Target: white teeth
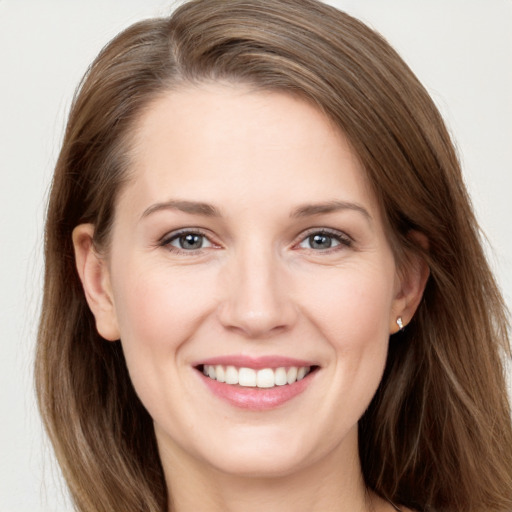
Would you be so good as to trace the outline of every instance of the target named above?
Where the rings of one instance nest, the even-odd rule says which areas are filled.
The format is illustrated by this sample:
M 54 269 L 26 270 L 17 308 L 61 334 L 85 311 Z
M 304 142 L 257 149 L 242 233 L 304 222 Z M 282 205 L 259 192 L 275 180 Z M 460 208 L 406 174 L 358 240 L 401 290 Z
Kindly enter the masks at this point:
M 296 381 L 297 379 L 297 374 L 298 370 L 297 367 L 290 367 L 287 372 L 287 383 L 290 384 Z
M 256 377 L 257 387 L 262 388 L 269 388 L 274 387 L 275 383 L 274 370 L 266 368 L 268 369 L 264 369 L 258 370 Z
M 218 365 L 215 367 L 216 379 L 219 382 L 225 382 L 225 373 L 224 369 L 222 365 Z
M 279 386 L 288 384 L 287 383 L 287 373 L 285 368 L 281 367 L 277 369 L 276 368 L 274 377 L 275 381 L 275 385 L 279 385 Z
M 226 368 L 225 377 L 225 382 L 228 384 L 238 384 L 239 380 L 239 375 L 237 369 L 233 366 L 229 366 Z
M 256 387 L 257 382 L 256 381 L 256 371 L 252 369 L 248 368 L 241 368 L 238 370 L 239 380 L 239 385 L 245 387 Z
M 237 368 L 233 366 L 211 365 L 203 365 L 203 374 L 208 377 L 219 382 L 246 387 L 271 388 L 277 386 L 282 386 L 288 384 L 292 384 L 297 381 L 302 380 L 310 371 L 310 367 L 282 367 L 274 369 L 268 368 L 257 370 L 245 367 Z

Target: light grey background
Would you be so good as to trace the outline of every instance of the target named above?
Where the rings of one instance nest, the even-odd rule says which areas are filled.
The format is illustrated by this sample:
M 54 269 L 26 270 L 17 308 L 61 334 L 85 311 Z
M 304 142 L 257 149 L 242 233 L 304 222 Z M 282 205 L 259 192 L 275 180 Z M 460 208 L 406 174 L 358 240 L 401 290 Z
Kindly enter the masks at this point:
M 42 433 L 34 401 L 31 369 L 42 278 L 42 230 L 46 195 L 74 88 L 88 65 L 106 42 L 127 25 L 144 17 L 167 14 L 172 2 L 160 0 L 0 0 L 0 344 L 0 512 L 48 512 L 71 511 L 49 448 Z M 385 35 L 405 59 L 430 91 L 446 119 L 460 153 L 467 182 L 482 226 L 490 242 L 489 255 L 509 305 L 512 301 L 512 148 L 512 0 L 340 0 L 330 2 L 362 19 Z

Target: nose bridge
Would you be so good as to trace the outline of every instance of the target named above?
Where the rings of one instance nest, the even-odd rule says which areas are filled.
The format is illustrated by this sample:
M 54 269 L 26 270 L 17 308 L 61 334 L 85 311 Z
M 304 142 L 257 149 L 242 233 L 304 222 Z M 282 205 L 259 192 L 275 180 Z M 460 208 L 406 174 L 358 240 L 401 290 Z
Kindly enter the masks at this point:
M 229 264 L 228 278 L 220 315 L 221 321 L 225 327 L 238 330 L 250 337 L 261 337 L 288 328 L 294 320 L 294 306 L 283 267 L 283 263 L 269 241 L 253 238 L 240 245 L 236 250 Z

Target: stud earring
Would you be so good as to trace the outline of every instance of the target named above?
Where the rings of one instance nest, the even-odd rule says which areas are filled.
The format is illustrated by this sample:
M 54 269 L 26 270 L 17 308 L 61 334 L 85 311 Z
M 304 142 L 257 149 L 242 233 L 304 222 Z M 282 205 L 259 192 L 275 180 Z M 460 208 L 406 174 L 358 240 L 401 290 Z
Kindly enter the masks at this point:
M 404 327 L 402 317 L 398 317 L 396 321 L 396 322 L 398 326 L 400 331 L 403 330 Z

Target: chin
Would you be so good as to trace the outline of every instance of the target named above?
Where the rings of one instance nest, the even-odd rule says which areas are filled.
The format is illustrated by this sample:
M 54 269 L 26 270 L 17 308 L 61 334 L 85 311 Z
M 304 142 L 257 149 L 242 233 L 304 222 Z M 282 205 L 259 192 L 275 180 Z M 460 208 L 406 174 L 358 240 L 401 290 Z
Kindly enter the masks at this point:
M 294 435 L 290 435 L 290 428 L 284 430 L 278 428 L 278 431 L 266 429 L 262 432 L 254 433 L 244 432 L 245 435 L 232 435 L 230 442 L 225 439 L 215 446 L 210 445 L 208 450 L 203 452 L 204 459 L 217 470 L 223 473 L 242 477 L 261 478 L 277 478 L 289 476 L 314 464 L 336 450 L 325 442 L 327 435 L 321 436 L 315 441 L 311 435 L 307 436 L 305 432 L 301 434 L 296 431 Z
M 219 461 L 215 461 L 212 465 L 220 472 L 234 476 L 259 479 L 287 477 L 297 471 L 299 468 L 307 466 L 304 460 L 296 454 L 279 452 L 274 450 L 271 454 L 253 453 L 236 454 Z

